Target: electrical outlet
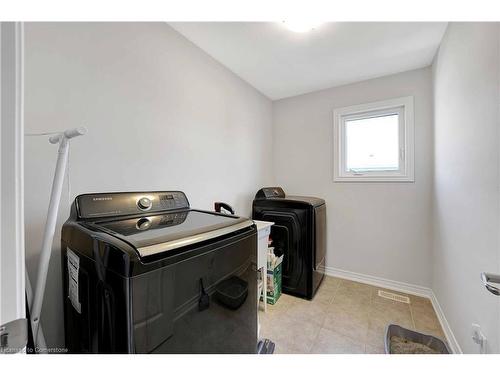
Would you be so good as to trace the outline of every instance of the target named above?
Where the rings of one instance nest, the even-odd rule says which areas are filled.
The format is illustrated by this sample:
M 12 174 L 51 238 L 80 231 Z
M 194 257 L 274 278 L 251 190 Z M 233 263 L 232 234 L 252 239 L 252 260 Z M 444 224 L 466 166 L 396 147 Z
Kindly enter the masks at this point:
M 478 346 L 479 344 L 479 351 L 482 355 L 486 353 L 486 344 L 487 340 L 486 336 L 482 333 L 480 325 L 478 324 L 473 323 L 472 326 L 472 339 Z

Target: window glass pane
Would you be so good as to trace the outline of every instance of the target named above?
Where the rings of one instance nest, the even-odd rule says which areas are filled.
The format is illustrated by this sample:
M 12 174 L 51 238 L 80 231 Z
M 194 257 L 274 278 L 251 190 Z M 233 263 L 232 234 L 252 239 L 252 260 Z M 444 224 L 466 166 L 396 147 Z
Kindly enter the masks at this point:
M 346 143 L 346 167 L 347 171 L 351 170 L 364 171 L 393 171 L 399 169 L 399 114 L 392 114 L 390 115 L 345 121 Z

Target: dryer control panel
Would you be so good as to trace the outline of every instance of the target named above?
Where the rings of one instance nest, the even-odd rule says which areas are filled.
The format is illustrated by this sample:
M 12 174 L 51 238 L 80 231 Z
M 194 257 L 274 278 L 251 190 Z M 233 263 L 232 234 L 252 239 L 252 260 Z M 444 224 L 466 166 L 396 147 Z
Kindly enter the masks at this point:
M 155 212 L 180 210 L 189 208 L 189 203 L 185 194 L 180 191 L 165 191 L 161 192 L 134 192 L 86 194 L 78 196 L 75 200 L 78 218 L 83 219 L 87 219 L 127 215 L 143 214 Z
M 285 198 L 285 194 L 284 190 L 280 187 L 264 187 L 258 191 L 255 197 L 257 199 L 280 198 Z

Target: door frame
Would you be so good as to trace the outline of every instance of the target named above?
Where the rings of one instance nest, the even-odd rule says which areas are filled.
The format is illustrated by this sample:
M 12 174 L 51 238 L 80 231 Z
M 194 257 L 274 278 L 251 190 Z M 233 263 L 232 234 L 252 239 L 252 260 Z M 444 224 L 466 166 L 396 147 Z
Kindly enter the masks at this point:
M 0 22 L 0 120 L 1 124 L 0 137 L 0 242 L 0 325 L 26 316 L 25 295 L 25 259 L 24 236 L 24 101 L 23 97 L 24 85 L 24 28 L 22 22 Z

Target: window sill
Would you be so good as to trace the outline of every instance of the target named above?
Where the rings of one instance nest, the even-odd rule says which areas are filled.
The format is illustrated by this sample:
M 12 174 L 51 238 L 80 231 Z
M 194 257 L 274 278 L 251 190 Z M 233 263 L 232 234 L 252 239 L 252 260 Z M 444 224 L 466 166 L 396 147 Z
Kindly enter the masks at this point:
M 415 180 L 413 176 L 335 176 L 333 180 L 336 182 L 409 182 L 413 183 Z

